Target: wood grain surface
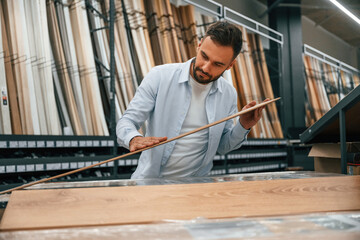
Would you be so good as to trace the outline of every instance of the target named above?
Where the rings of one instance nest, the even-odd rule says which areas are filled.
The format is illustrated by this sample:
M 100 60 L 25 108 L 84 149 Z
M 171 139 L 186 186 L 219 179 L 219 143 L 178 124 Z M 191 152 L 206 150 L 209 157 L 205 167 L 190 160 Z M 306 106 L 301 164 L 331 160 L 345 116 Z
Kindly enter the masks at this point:
M 38 190 L 16 191 L 12 193 L 0 225 L 0 230 L 38 229 L 83 226 L 91 226 L 156 222 L 168 219 L 175 219 L 179 220 L 192 219 L 199 217 L 210 218 L 218 218 L 285 215 L 319 212 L 360 210 L 360 176 L 340 176 L 333 177 L 242 182 L 166 185 L 123 187 L 95 188 Z

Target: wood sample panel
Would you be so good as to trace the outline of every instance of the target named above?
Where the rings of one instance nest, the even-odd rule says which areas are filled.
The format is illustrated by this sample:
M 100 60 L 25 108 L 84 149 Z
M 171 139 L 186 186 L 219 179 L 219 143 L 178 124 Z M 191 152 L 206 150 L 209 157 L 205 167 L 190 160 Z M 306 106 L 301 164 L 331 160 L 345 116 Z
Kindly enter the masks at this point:
M 167 219 L 188 220 L 199 217 L 210 218 L 218 218 L 283 215 L 319 212 L 360 210 L 360 176 L 340 176 L 319 178 L 239 182 L 145 186 L 69 189 L 35 190 L 14 191 L 11 196 L 0 225 L 0 230 L 38 229 L 83 226 L 92 226 L 156 222 Z

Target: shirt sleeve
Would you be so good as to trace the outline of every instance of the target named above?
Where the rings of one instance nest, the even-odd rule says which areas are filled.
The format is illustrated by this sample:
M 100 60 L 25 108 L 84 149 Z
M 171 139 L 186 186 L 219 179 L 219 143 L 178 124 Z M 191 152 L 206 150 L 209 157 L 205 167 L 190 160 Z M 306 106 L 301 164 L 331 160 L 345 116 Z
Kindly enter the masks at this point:
M 242 144 L 247 138 L 247 134 L 251 131 L 246 129 L 240 124 L 240 122 L 238 118 L 236 118 L 236 123 L 234 126 L 234 120 L 232 119 L 228 120 L 225 125 L 220 141 L 217 151 L 221 154 L 225 154 L 240 147 Z M 236 102 L 232 104 L 231 110 L 229 114 L 229 116 L 234 114 L 238 112 L 237 105 L 236 94 L 235 92 L 234 102 Z
M 138 131 L 140 128 L 149 117 L 154 108 L 156 99 L 160 76 L 157 74 L 157 70 L 152 69 L 146 76 L 138 88 L 133 99 L 131 101 L 128 107 L 121 118 L 118 120 L 116 128 L 117 140 L 120 146 L 124 147 L 129 149 L 129 143 L 132 138 L 136 136 L 142 136 Z

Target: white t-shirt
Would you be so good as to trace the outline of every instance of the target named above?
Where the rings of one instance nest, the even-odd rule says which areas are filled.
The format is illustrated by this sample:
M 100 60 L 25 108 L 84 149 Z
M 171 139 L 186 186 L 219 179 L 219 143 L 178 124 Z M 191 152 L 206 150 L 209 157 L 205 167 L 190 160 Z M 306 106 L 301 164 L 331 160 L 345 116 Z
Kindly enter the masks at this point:
M 189 177 L 198 169 L 204 157 L 208 147 L 208 140 L 209 130 L 208 128 L 177 140 L 172 153 L 162 170 L 162 177 Z M 180 134 L 188 132 L 208 124 L 208 121 L 205 106 L 205 101 L 213 83 L 211 83 L 204 85 L 197 82 L 190 76 L 189 83 L 192 89 L 192 95 L 189 109 L 181 129 Z

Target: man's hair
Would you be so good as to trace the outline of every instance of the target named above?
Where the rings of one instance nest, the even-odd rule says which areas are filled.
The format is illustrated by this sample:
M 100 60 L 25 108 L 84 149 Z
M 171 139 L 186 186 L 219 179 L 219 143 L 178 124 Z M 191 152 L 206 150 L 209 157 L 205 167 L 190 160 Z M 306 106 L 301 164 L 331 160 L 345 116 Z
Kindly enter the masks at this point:
M 219 44 L 223 46 L 231 46 L 233 49 L 233 58 L 236 58 L 238 54 L 239 54 L 242 47 L 242 33 L 240 29 L 235 25 L 225 21 L 218 21 L 211 25 L 210 25 L 205 34 L 204 39 L 209 36 L 214 41 Z

